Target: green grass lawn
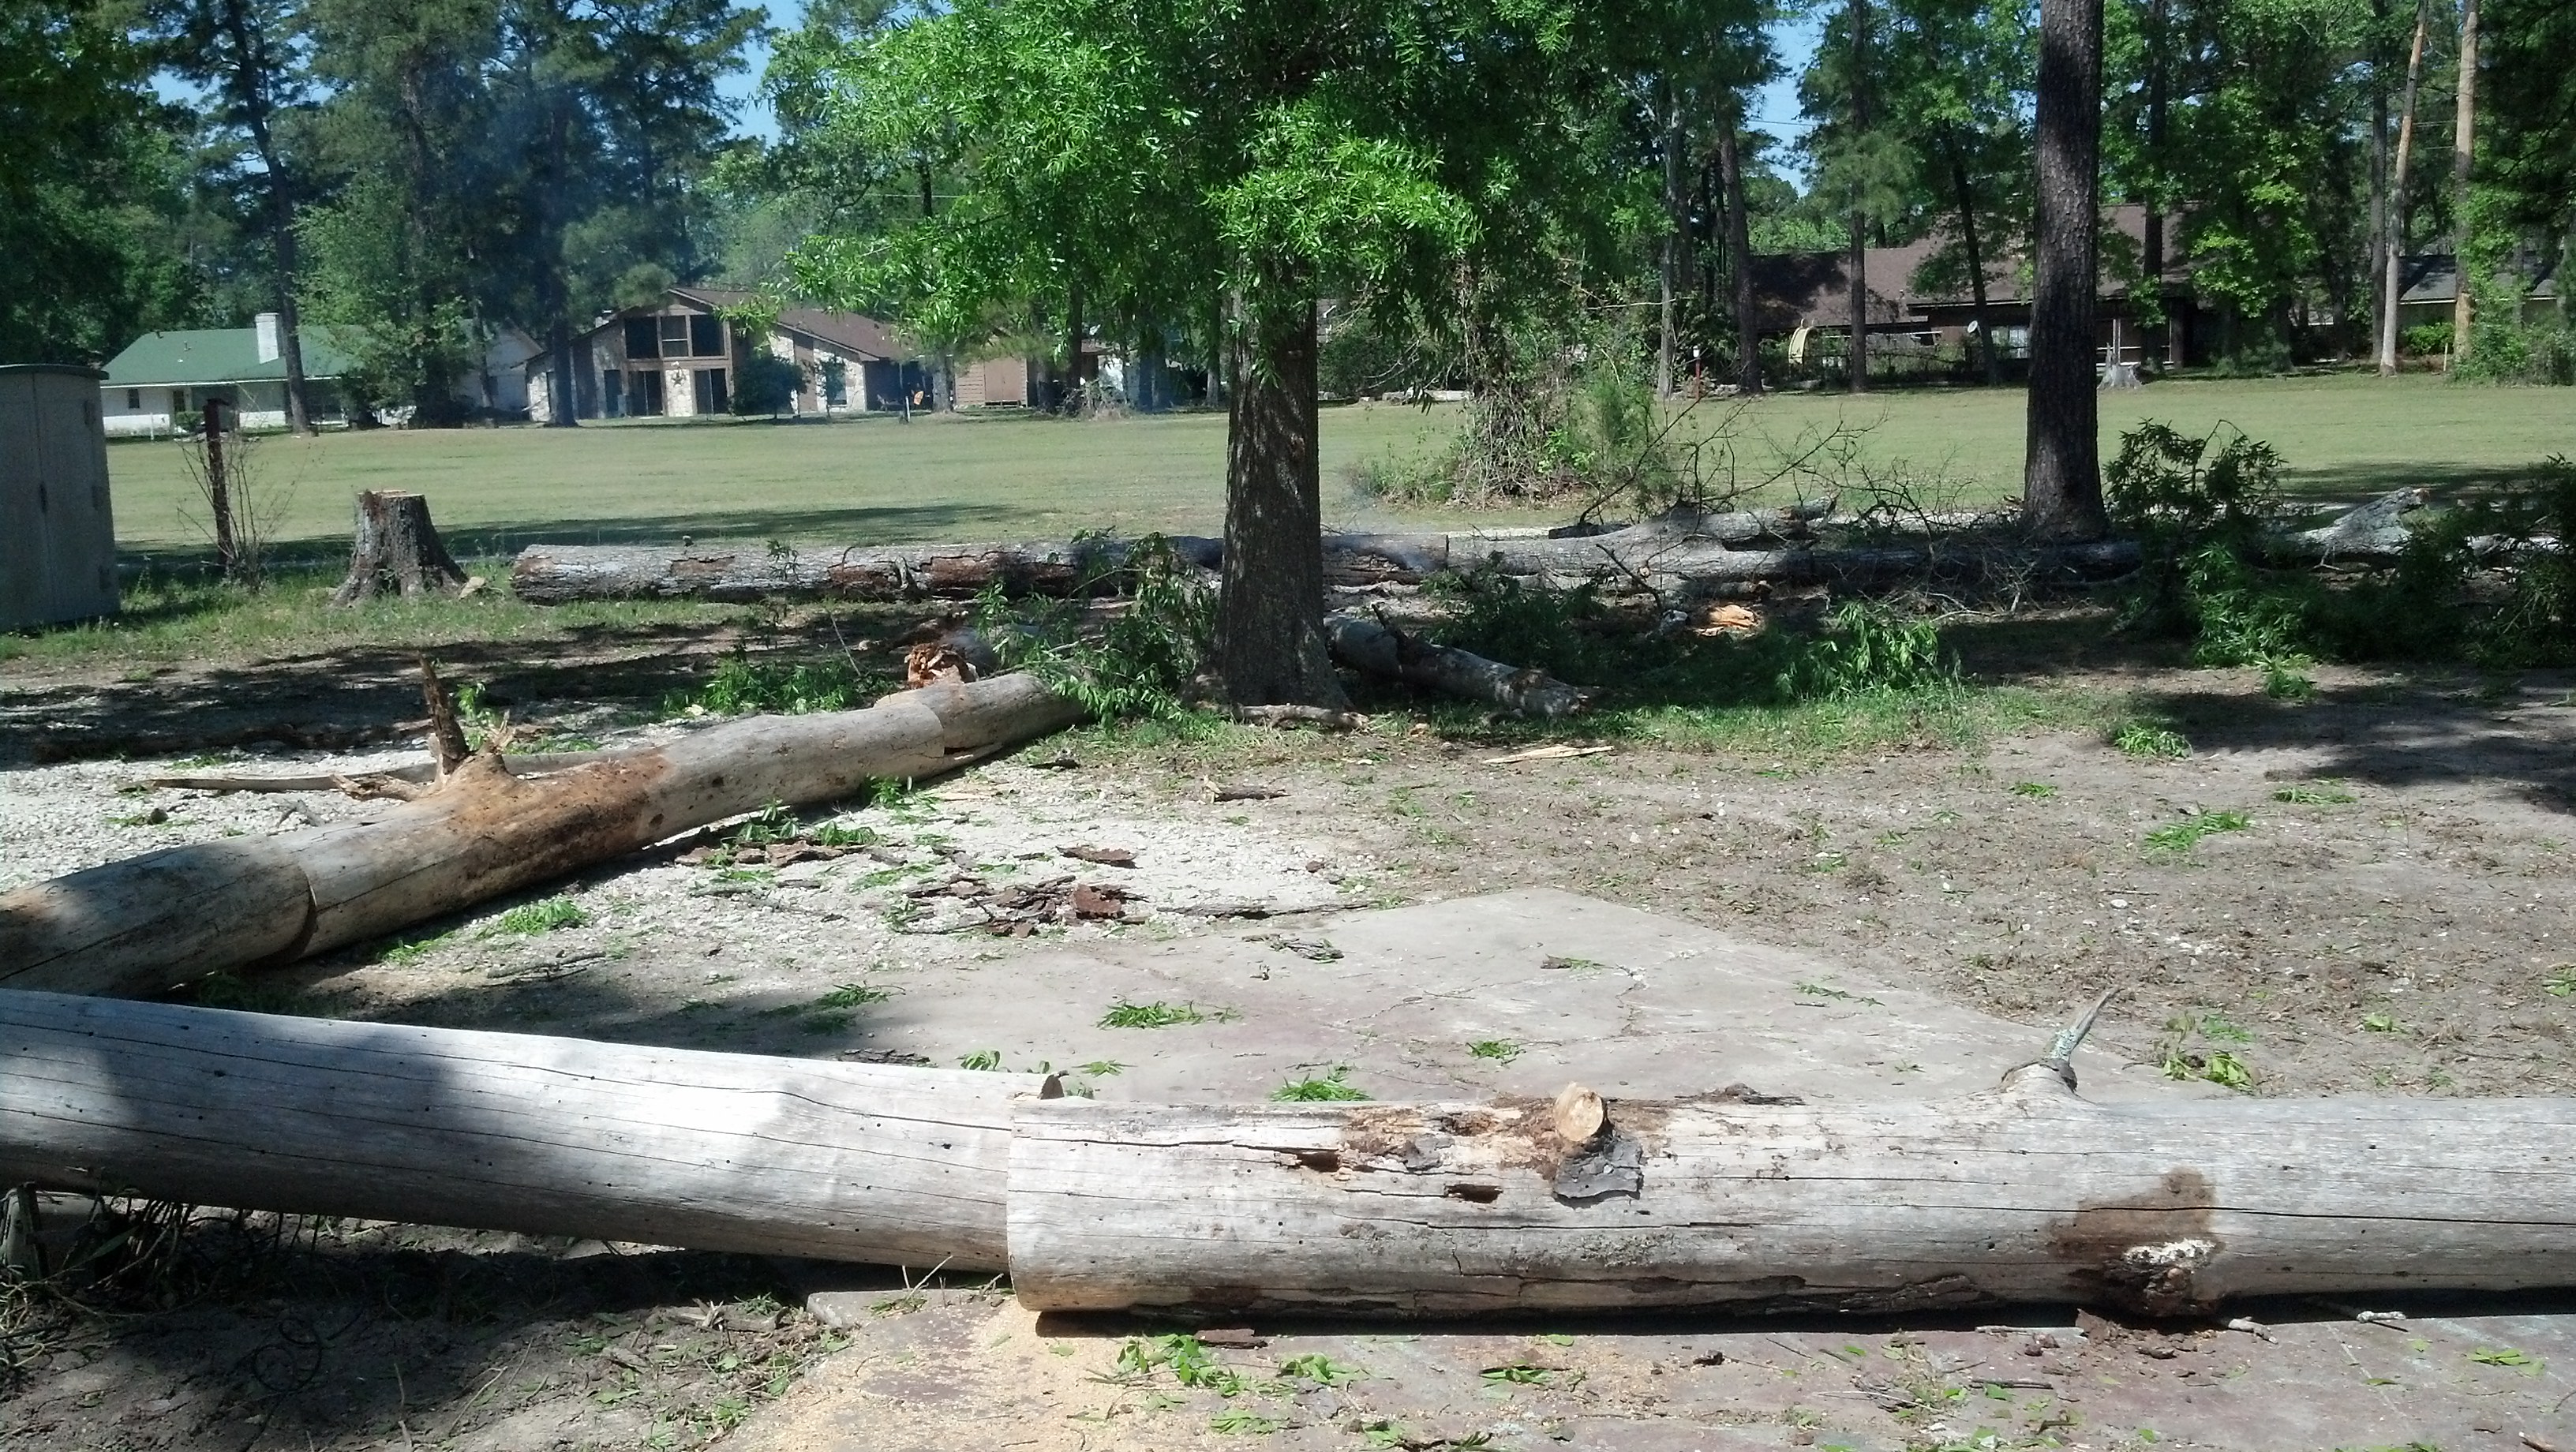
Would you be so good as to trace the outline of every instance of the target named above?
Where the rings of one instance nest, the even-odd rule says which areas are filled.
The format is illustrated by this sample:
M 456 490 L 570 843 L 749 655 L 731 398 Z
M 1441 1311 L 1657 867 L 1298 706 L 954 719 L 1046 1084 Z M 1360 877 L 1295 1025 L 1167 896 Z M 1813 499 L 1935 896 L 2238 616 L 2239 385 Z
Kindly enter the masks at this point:
M 422 491 L 459 555 L 502 556 L 527 543 L 669 540 L 681 535 L 864 542 L 1063 537 L 1082 529 L 1217 531 L 1222 522 L 1223 416 L 1193 414 L 1092 422 L 1017 417 L 812 424 L 616 424 L 561 431 L 531 428 L 335 434 L 312 440 L 260 439 L 252 450 L 259 487 L 280 500 L 275 538 L 317 547 L 347 539 L 351 493 L 366 488 Z M 2494 480 L 2555 451 L 2576 454 L 2576 389 L 2480 388 L 2423 378 L 2336 377 L 2167 383 L 2102 397 L 2106 459 L 2119 431 L 2148 416 L 2198 431 L 2229 422 L 2281 449 L 2300 492 L 2345 498 L 2409 484 L 2448 486 Z M 1859 462 L 1946 477 L 1961 503 L 1985 503 L 2018 492 L 2024 395 L 2012 389 L 1775 396 L 1744 412 L 1754 473 L 1769 450 L 1842 422 L 1862 428 Z M 1466 518 L 1454 513 L 1400 514 L 1353 494 L 1344 472 L 1361 459 L 1428 455 L 1454 433 L 1461 410 L 1377 405 L 1327 409 L 1322 420 L 1326 518 L 1335 525 L 1382 527 Z M 133 441 L 110 448 L 120 540 L 131 551 L 200 553 L 204 538 L 188 517 L 195 498 L 177 445 Z M 1573 506 L 1540 514 L 1474 516 L 1491 524 L 1570 516 Z M 1708 402 L 1685 425 L 1695 431 L 1725 411 Z

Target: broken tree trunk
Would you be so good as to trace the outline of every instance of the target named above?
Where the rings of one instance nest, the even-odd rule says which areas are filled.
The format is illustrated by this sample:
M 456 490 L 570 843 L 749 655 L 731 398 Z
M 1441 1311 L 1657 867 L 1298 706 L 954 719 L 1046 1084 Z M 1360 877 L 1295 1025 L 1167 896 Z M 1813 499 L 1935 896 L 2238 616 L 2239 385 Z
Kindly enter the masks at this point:
M 1175 1308 L 1212 1315 L 1314 1310 L 1401 1315 L 1699 1306 L 1891 1311 L 2017 1301 L 2112 1303 L 2155 1314 L 2189 1313 L 2235 1296 L 2576 1284 L 2576 1102 L 2562 1099 L 2443 1101 L 2222 1099 L 2108 1106 L 2082 1101 L 2049 1066 L 2013 1072 L 2002 1091 L 1961 1103 L 1792 1106 L 1721 1102 L 1611 1103 L 1602 1133 L 1569 1146 L 1550 1104 L 1167 1107 L 1073 1102 L 1022 1106 L 1013 1141 L 1009 1219 L 1012 1280 L 1021 1302 L 1039 1311 Z
M 467 577 L 447 551 L 432 522 L 425 497 L 416 493 L 368 490 L 357 495 L 355 532 L 350 573 L 333 595 L 330 603 L 342 607 L 370 600 L 385 592 L 410 598 L 464 587 Z
M 744 718 L 698 731 L 668 744 L 542 775 L 514 776 L 490 753 L 473 757 L 435 790 L 373 819 L 259 838 L 229 838 L 151 853 L 0 894 L 0 987 L 127 995 L 152 994 L 206 973 L 304 957 L 360 942 L 779 801 L 796 806 L 846 799 L 870 781 L 931 777 L 1069 724 L 1080 712 L 1025 675 L 1008 675 L 944 690 L 898 693 L 863 711 Z
M 1459 649 L 1438 645 L 1364 616 L 1329 616 L 1324 624 L 1334 657 L 1354 668 L 1385 679 L 1398 680 L 1473 700 L 1481 700 L 1520 715 L 1553 719 L 1576 714 L 1588 706 L 1592 693 L 1557 680 L 1540 671 L 1497 662 Z
M 0 992 L 0 1182 L 226 1206 L 855 1261 L 1002 1269 L 1010 1113 L 1015 1100 L 1057 1091 L 1038 1076 L 903 1068 L 630 1046 L 551 1037 L 294 1018 L 28 992 Z

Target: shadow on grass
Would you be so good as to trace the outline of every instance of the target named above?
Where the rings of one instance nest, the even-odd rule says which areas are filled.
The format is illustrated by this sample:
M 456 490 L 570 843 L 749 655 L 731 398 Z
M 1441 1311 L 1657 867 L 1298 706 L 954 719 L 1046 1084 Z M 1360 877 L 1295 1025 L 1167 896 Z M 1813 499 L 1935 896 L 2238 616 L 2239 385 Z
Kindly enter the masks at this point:
M 2531 472 L 2530 464 L 2506 466 L 2399 460 L 2395 461 L 2355 461 L 2314 468 L 2297 468 L 2284 472 L 2284 491 L 2298 503 L 2359 504 L 2401 488 L 2423 488 L 2439 503 L 2458 496 L 2504 488 L 2526 479 Z

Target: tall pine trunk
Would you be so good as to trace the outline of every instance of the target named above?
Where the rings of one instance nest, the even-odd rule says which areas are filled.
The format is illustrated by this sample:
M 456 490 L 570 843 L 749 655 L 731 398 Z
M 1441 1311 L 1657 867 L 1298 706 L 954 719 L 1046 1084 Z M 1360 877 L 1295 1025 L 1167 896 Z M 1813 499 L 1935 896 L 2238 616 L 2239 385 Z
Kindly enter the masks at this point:
M 1228 444 L 1227 501 L 1217 653 L 1227 699 L 1240 705 L 1289 704 L 1342 708 L 1347 701 L 1329 660 L 1322 624 L 1324 596 L 1318 451 L 1317 312 L 1310 294 L 1301 304 L 1240 307 L 1230 360 L 1232 378 Z
M 1867 249 L 1869 222 L 1866 212 L 1856 206 L 1850 217 L 1849 275 L 1851 336 L 1847 356 L 1850 390 L 1856 394 L 1868 391 L 1867 274 Z M 1855 141 L 1867 135 L 1870 125 L 1868 101 L 1868 0 L 1850 0 L 1851 41 L 1853 53 L 1852 114 Z
M 2102 0 L 2042 0 L 2036 115 L 2037 146 L 2036 251 L 2031 331 L 2023 524 L 2033 535 L 2054 539 L 2096 538 L 2108 530 L 2101 494 L 2095 362 Z
M 2473 310 L 2469 258 L 2473 241 L 2471 183 L 2474 151 L 2479 0 L 2464 0 L 2459 44 L 2457 102 L 2454 138 L 2454 261 L 2455 297 L 2452 344 L 2454 361 L 2465 358 L 2471 353 Z
M 2413 132 L 2429 23 L 2430 0 L 2418 0 L 2415 26 L 2401 102 L 2397 142 L 2390 191 L 2390 248 L 2386 257 L 2378 342 L 2378 373 L 2393 377 L 2398 371 L 2398 309 L 2401 292 L 2401 264 L 2407 236 L 2405 200 L 2408 174 L 2412 163 Z
M 2375 332 L 2382 311 L 2381 298 L 2387 258 L 2392 248 L 2389 235 L 2392 213 L 2389 190 L 2390 139 L 2389 135 L 2390 111 L 2385 47 L 2389 0 L 2372 0 L 2373 21 L 2371 51 L 2370 209 L 2365 276 L 2370 289 L 2368 319 L 2373 335 L 2373 356 L 2376 356 Z
M 1758 342 L 1759 322 L 1752 273 L 1748 209 L 1739 151 L 1739 118 L 1730 115 L 1718 129 L 1719 164 L 1734 319 L 1737 336 L 1737 380 L 1740 393 L 1750 398 L 1763 392 Z
M 263 73 L 262 60 L 271 55 L 247 0 L 224 0 L 218 21 L 227 33 L 240 69 L 223 84 L 233 93 L 264 173 L 269 234 L 275 277 L 280 357 L 285 375 L 285 411 L 291 432 L 313 434 L 300 340 L 300 323 L 295 291 L 298 263 L 293 184 L 271 127 L 274 75 Z

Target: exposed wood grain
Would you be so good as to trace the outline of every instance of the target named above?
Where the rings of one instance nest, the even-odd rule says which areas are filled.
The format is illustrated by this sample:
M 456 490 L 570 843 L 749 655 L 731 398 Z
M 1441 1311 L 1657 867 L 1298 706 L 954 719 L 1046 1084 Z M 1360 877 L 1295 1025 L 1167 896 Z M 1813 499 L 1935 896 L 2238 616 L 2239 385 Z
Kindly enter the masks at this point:
M 1640 1190 L 1567 1200 L 1557 1174 L 1580 1149 L 1557 1139 L 1549 1101 L 1494 1106 L 1314 1105 L 1172 1107 L 1066 1102 L 1022 1107 L 1014 1142 L 1010 1216 L 1013 1280 L 1022 1302 L 1041 1310 L 1176 1308 L 1212 1314 L 1311 1309 L 1399 1315 L 1722 1305 L 1884 1310 L 2020 1301 L 2115 1303 L 2170 1314 L 2245 1295 L 2576 1284 L 2576 1104 L 2566 1100 L 2225 1100 L 2106 1106 L 2081 1101 L 2049 1069 L 2031 1067 L 1998 1093 L 1948 1105 L 1761 1106 L 1713 1101 L 1609 1104 L 1610 1131 L 1639 1141 Z
M 562 1038 L 302 1019 L 21 991 L 0 993 L 0 1182 L 229 1206 L 856 1261 L 1001 1269 L 1008 1141 L 1013 1101 L 1049 1091 L 1038 1076 L 889 1067 L 616 1045 Z

